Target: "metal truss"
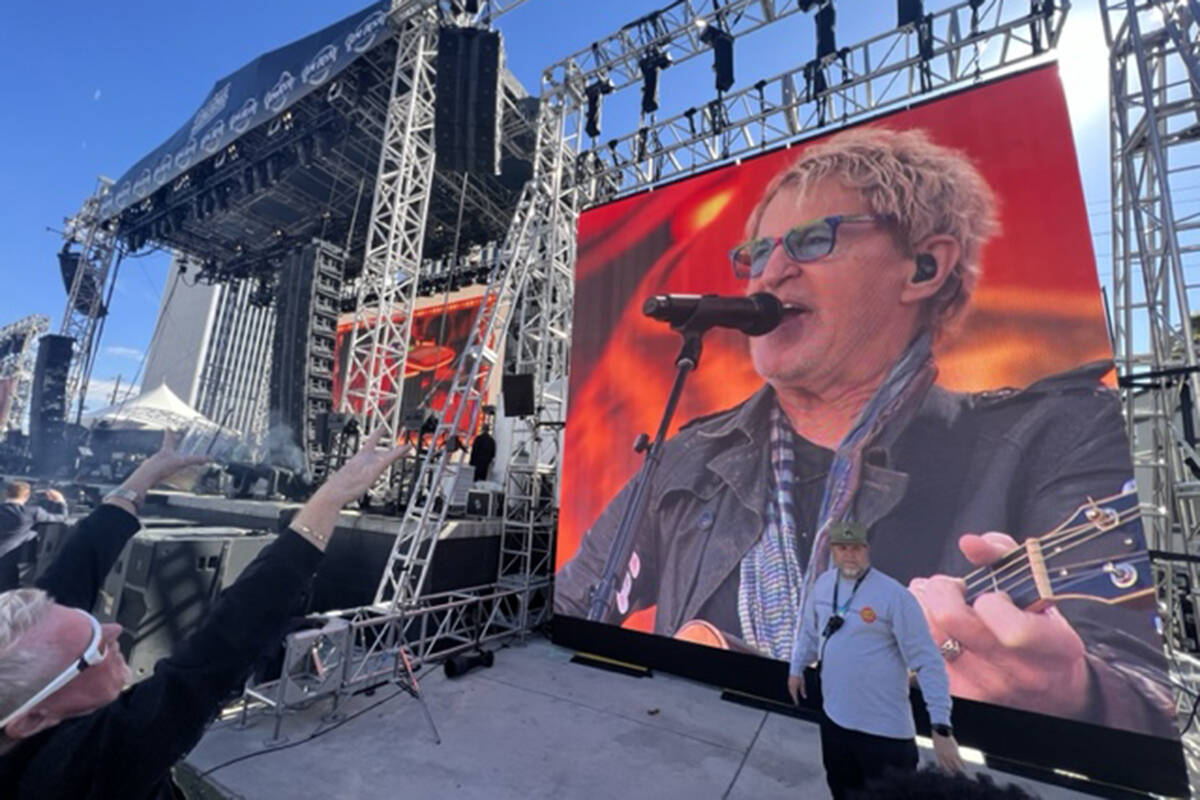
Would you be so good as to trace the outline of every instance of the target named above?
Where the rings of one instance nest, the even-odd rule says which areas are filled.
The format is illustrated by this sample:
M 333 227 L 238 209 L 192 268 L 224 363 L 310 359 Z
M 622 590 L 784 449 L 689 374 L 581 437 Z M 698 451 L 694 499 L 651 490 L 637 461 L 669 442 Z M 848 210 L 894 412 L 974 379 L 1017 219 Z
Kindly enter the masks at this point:
M 561 107 L 543 107 L 538 124 L 539 153 L 533 176 L 524 188 L 508 233 L 494 265 L 430 446 L 423 460 L 398 535 L 376 595 L 376 604 L 393 610 L 411 608 L 419 601 L 450 504 L 449 488 L 456 481 L 460 464 L 452 464 L 454 443 L 472 438 L 494 369 L 499 362 L 514 304 L 529 297 L 531 285 L 535 292 L 547 292 L 547 262 L 563 234 L 553 235 L 564 159 L 561 153 Z M 542 158 L 541 151 L 559 151 L 559 157 Z M 573 225 L 566 235 L 573 255 Z M 567 312 L 569 316 L 570 274 L 568 266 Z
M 437 32 L 435 15 L 427 9 L 425 13 L 405 17 L 399 24 L 389 103 L 375 184 L 362 272 L 357 284 L 355 319 L 349 335 L 349 356 L 337 407 L 356 414 L 364 434 L 383 426 L 386 439 L 394 441 L 399 433 L 404 376 L 434 168 L 435 69 Z M 403 0 L 393 0 L 393 14 L 407 7 Z
M 59 333 L 74 339 L 74 351 L 67 382 L 65 407 L 70 421 L 71 408 L 81 411 L 90 376 L 100 319 L 106 311 L 103 299 L 117 247 L 115 232 L 112 226 L 104 226 L 99 211 L 104 199 L 111 190 L 112 181 L 101 177 L 92 195 L 85 200 L 80 211 L 65 222 L 63 250 L 79 256 L 68 294 Z
M 513 314 L 506 352 L 506 370 L 512 374 L 532 374 L 535 406 L 534 414 L 514 420 L 505 477 L 504 527 L 500 556 L 500 585 L 524 591 L 522 627 L 526 630 L 538 612 L 537 597 L 551 583 L 553 539 L 556 532 L 562 430 L 566 421 L 569 354 L 572 329 L 576 243 L 579 197 L 569 169 L 578 151 L 580 114 L 565 98 L 550 95 L 543 103 L 532 189 L 540 196 L 541 218 L 538 222 L 529 273 Z
M 744 35 L 800 12 L 800 4 L 791 0 L 735 0 L 719 3 L 708 0 L 679 0 L 629 23 L 616 32 L 548 67 L 543 73 L 543 88 L 549 92 L 582 97 L 587 85 L 597 78 L 607 78 L 616 91 L 642 82 L 639 62 L 650 48 L 655 48 L 669 57 L 674 65 L 710 50 L 708 45 L 700 41 L 701 22 L 718 25 L 735 37 Z
M 0 404 L 0 432 L 16 429 L 26 430 L 38 339 L 49 330 L 49 319 L 42 315 L 29 315 L 0 328 L 0 381 L 8 381 L 10 385 L 6 406 Z
M 251 703 L 264 705 L 275 718 L 274 736 L 278 740 L 282 719 L 287 709 L 329 698 L 335 710 L 343 697 L 388 682 L 405 680 L 406 675 L 463 651 L 521 636 L 530 624 L 540 624 L 549 617 L 550 602 L 548 588 L 542 590 L 533 604 L 534 612 L 528 613 L 527 591 L 486 586 L 430 596 L 422 608 L 391 612 L 370 607 L 342 615 L 330 615 L 325 628 L 289 634 L 284 641 L 284 667 L 278 679 L 247 686 L 243 694 L 243 714 Z M 312 652 L 319 639 L 325 651 L 333 650 L 333 662 L 320 671 L 313 669 Z
M 994 2 L 975 10 L 967 1 L 930 15 L 931 50 L 924 59 L 919 53 L 918 32 L 911 26 L 890 31 L 826 57 L 775 76 L 610 141 L 580 156 L 579 179 L 590 181 L 589 196 L 603 200 L 671 180 L 823 130 L 831 130 L 933 94 L 1025 65 L 1056 46 L 1070 3 L 1063 2 L 1050 11 L 1032 11 L 1029 4 Z M 694 33 L 678 42 L 687 54 L 695 55 Z M 623 50 L 612 68 L 623 67 L 634 56 Z M 602 64 L 591 68 L 602 72 Z
M 1171 625 L 1165 636 L 1176 680 L 1193 692 L 1200 690 L 1198 663 L 1184 651 L 1200 651 L 1195 639 L 1195 609 L 1200 600 L 1200 567 L 1194 555 L 1200 545 L 1200 466 L 1194 446 L 1194 400 L 1198 396 L 1196 323 L 1191 311 L 1200 282 L 1200 212 L 1185 210 L 1198 185 L 1194 177 L 1200 165 L 1200 73 L 1197 48 L 1197 3 L 1193 0 L 1105 0 L 1102 6 L 1105 35 L 1110 48 L 1112 180 L 1112 253 L 1114 273 L 1112 331 L 1142 505 L 1142 518 L 1150 548 L 1163 555 L 1155 561 L 1164 620 Z M 1194 730 L 1183 740 L 1192 778 L 1200 775 L 1200 743 Z M 1193 698 L 1179 694 L 1181 717 L 1191 713 Z

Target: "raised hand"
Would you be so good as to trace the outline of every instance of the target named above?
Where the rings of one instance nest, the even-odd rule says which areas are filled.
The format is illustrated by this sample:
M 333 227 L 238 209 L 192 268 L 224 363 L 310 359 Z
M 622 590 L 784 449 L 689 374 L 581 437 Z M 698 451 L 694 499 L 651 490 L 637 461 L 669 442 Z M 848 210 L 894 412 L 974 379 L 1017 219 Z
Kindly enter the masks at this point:
M 357 454 L 331 475 L 294 517 L 292 527 L 318 548 L 324 550 L 342 508 L 348 503 L 362 496 L 379 478 L 387 467 L 412 449 L 406 445 L 383 448 L 379 447 L 383 434 L 383 428 L 378 428 L 367 439 Z
M 385 430 L 380 426 L 369 436 L 356 454 L 326 480 L 319 491 L 325 492 L 334 501 L 342 506 L 362 496 L 379 478 L 387 467 L 411 450 L 408 445 L 381 448 L 380 444 Z

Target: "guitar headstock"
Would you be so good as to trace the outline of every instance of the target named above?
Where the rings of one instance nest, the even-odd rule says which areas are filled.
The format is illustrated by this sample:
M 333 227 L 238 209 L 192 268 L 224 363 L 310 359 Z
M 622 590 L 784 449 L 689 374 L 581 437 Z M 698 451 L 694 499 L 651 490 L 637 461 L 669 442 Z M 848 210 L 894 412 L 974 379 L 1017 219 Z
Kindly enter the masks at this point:
M 1061 600 L 1079 599 L 1111 604 L 1126 602 L 1153 594 L 1154 582 L 1140 521 L 1140 509 L 1136 490 L 1130 489 L 1119 494 L 1097 500 L 1089 499 L 1065 522 L 1044 536 L 1030 538 L 995 563 L 967 575 L 967 601 L 971 602 L 980 594 L 991 591 L 1006 591 L 1017 607 L 1035 610 Z

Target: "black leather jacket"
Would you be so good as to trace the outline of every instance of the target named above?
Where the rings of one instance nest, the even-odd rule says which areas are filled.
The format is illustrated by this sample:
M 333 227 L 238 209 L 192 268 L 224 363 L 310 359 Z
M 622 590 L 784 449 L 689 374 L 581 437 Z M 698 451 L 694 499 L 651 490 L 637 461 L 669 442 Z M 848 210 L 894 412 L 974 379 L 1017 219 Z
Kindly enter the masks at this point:
M 900 582 L 935 574 L 964 575 L 973 569 L 956 544 L 961 533 L 1002 531 L 1019 541 L 1054 530 L 1089 499 L 1117 494 L 1132 476 L 1132 463 L 1117 396 L 1098 381 L 1112 366 L 1105 361 L 1053 376 L 1024 389 L 961 394 L 935 387 L 911 402 L 867 450 L 853 516 L 870 527 L 872 563 Z M 656 605 L 655 632 L 667 636 L 736 594 L 718 591 L 735 581 L 739 563 L 760 537 L 770 484 L 769 409 L 776 398 L 767 385 L 737 407 L 690 422 L 667 443 L 635 543 L 638 567 L 620 612 L 614 607 L 608 622 L 618 623 L 635 610 Z M 1112 606 L 1084 600 L 1061 602 L 1059 608 L 1087 644 L 1094 686 L 1086 721 L 1170 737 L 1177 736 L 1164 656 L 1153 623 L 1153 598 Z M 584 537 L 578 552 L 557 574 L 555 613 L 587 617 L 589 588 L 599 579 L 629 493 L 628 486 L 609 505 Z M 1098 555 L 1084 548 L 1082 558 Z

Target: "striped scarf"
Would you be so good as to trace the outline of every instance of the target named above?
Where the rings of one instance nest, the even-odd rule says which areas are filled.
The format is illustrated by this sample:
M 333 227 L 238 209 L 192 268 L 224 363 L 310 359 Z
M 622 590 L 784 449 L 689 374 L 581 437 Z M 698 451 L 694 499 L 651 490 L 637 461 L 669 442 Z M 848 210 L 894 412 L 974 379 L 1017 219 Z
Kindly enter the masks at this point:
M 825 485 L 807 574 L 800 569 L 794 503 L 794 431 L 777 403 L 772 406 L 770 424 L 771 489 L 765 511 L 765 527 L 758 541 L 741 561 L 738 610 L 743 636 L 749 645 L 777 659 L 790 659 L 802 600 L 816 577 L 829 567 L 828 529 L 831 523 L 848 519 L 860 483 L 863 452 L 911 396 L 926 389 L 934 370 L 929 333 L 922 333 L 916 338 L 894 366 L 836 450 Z

